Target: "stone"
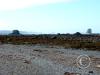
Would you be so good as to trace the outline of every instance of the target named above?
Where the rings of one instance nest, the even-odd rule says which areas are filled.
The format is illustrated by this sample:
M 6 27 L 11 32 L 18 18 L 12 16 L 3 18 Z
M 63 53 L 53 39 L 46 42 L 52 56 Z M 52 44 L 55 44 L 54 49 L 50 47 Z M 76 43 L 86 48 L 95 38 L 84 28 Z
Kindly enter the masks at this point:
M 65 72 L 64 75 L 82 75 L 79 73 L 75 73 Z

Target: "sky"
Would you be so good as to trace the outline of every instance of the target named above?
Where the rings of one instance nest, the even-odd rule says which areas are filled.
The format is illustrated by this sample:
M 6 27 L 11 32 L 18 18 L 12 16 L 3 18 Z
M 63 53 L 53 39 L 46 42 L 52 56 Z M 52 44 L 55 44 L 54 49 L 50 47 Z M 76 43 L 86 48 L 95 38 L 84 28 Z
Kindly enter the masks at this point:
M 100 29 L 99 31 L 100 25 L 100 0 L 0 0 L 0 30 L 12 30 L 16 29 L 22 31 L 34 32 L 49 33 L 73 33 L 78 32 L 85 33 L 89 27 L 90 28 L 91 28 L 94 34 L 95 33 L 100 33 Z

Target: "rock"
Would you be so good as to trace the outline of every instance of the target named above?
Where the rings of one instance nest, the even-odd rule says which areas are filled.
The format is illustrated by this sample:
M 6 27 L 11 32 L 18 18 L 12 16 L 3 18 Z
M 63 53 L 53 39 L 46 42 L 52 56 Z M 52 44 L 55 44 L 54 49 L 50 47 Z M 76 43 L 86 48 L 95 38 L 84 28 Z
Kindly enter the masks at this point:
M 64 75 L 82 75 L 79 73 L 75 73 L 65 72 Z
M 93 74 L 93 71 L 90 71 L 88 72 Z
M 24 63 L 31 64 L 31 61 L 27 60 L 24 60 Z
M 96 68 L 100 68 L 100 65 L 96 65 Z

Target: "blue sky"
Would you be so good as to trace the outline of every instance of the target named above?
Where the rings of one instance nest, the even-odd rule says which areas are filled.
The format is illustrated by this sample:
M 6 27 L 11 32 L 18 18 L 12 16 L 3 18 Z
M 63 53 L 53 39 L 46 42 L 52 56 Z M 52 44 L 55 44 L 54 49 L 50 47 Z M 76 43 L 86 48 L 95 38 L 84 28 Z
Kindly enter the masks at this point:
M 36 2 L 33 0 L 33 4 L 31 1 L 32 0 L 25 0 L 26 3 L 24 4 L 23 2 L 23 6 L 20 1 L 18 2 L 11 2 L 14 0 L 5 0 L 4 2 L 0 2 L 3 5 L 0 5 L 0 30 L 10 30 L 17 29 L 23 31 L 35 32 L 50 33 L 74 33 L 79 31 L 80 32 L 85 33 L 88 28 L 92 28 L 93 32 L 96 33 L 100 33 L 100 29 L 99 31 L 100 25 L 100 0 L 57 0 L 46 0 L 40 1 L 42 0 L 37 0 L 37 2 Z M 30 1 L 30 3 L 28 3 L 26 2 Z M 5 1 L 8 1 L 6 4 Z M 24 0 L 21 1 L 24 2 Z

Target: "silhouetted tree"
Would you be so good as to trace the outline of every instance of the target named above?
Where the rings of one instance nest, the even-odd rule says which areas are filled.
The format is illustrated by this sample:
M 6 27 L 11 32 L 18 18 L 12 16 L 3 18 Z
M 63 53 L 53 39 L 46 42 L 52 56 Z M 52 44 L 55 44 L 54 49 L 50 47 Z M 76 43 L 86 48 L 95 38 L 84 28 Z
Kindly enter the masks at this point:
M 19 31 L 20 30 L 13 30 L 11 34 L 8 35 L 16 35 L 14 36 L 18 35 L 16 36 L 21 35 Z
M 90 27 L 87 31 L 88 34 L 92 34 L 92 29 Z
M 81 36 L 79 35 L 83 35 L 79 32 L 76 32 L 74 35 Z
M 13 30 L 12 34 L 18 35 L 19 34 L 20 34 L 19 30 Z

